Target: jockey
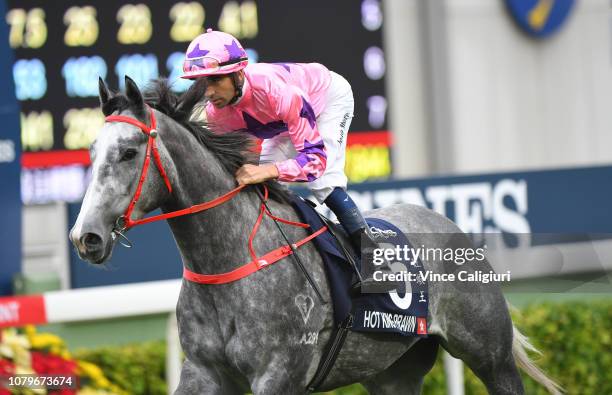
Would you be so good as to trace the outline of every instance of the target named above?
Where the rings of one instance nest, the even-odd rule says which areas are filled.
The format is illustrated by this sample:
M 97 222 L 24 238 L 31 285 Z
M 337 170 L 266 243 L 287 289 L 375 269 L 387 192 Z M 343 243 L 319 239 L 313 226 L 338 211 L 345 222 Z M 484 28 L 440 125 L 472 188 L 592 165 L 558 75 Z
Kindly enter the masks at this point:
M 247 66 L 248 62 L 247 54 L 237 39 L 226 33 L 209 29 L 206 33 L 199 35 L 188 46 L 184 62 L 182 78 L 191 79 L 205 78 L 206 89 L 205 93 L 207 122 L 221 132 L 242 129 L 263 140 L 261 149 L 259 165 L 244 164 L 235 174 L 238 184 L 255 184 L 274 179 L 283 182 L 305 182 L 319 203 L 324 203 L 333 211 L 357 250 L 377 247 L 365 220 L 354 202 L 346 192 L 347 178 L 344 171 L 347 133 L 353 116 L 354 102 L 351 86 L 342 76 L 317 63 L 280 63 L 274 64 L 258 63 Z

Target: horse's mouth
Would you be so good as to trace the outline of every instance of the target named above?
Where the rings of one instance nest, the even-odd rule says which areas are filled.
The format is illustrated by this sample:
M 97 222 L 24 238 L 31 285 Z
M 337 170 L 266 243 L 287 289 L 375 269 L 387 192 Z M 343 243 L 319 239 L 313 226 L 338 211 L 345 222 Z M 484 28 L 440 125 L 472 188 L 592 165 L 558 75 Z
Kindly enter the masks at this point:
M 99 258 L 91 260 L 90 259 L 90 263 L 98 265 L 102 264 L 106 261 L 107 257 L 103 255 Z
M 78 254 L 80 258 L 81 259 L 88 262 L 92 264 L 99 265 L 103 263 L 107 260 L 108 256 L 104 250 L 96 251 L 91 252 L 91 251 L 85 253 L 77 249 Z
M 99 265 L 107 261 L 110 257 L 116 240 L 112 236 L 108 237 L 101 236 L 107 232 L 101 231 L 88 233 L 81 231 L 76 231 L 74 227 L 69 234 L 69 239 L 72 243 L 79 258 L 92 264 Z
M 110 258 L 112 251 L 114 243 L 110 242 L 105 244 L 105 246 L 99 249 L 91 250 L 87 250 L 83 245 L 79 245 L 75 246 L 79 258 L 92 264 L 98 265 L 102 264 Z

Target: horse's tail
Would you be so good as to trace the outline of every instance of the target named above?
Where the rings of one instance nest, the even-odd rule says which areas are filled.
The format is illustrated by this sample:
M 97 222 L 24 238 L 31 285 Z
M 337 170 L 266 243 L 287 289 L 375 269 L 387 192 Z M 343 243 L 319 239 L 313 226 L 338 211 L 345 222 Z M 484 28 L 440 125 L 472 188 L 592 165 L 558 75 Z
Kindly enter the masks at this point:
M 541 355 L 541 352 L 534 347 L 529 341 L 527 337 L 520 332 L 514 325 L 513 328 L 513 341 L 512 350 L 513 356 L 518 366 L 529 376 L 534 380 L 546 388 L 551 395 L 560 395 L 564 393 L 563 388 L 557 383 L 546 375 L 530 358 L 527 353 L 527 351 L 531 351 Z

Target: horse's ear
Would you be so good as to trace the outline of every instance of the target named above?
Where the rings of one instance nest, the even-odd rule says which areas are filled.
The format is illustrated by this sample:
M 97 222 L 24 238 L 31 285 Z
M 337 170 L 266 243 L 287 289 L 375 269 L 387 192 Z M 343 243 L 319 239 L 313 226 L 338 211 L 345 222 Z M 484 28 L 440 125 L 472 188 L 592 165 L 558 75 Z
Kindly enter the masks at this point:
M 130 77 L 126 75 L 125 77 L 126 95 L 130 101 L 131 104 L 138 108 L 143 107 L 144 103 L 142 95 L 138 87 L 134 81 Z
M 99 97 L 101 106 L 104 106 L 109 100 L 111 96 L 110 91 L 101 77 L 99 77 Z

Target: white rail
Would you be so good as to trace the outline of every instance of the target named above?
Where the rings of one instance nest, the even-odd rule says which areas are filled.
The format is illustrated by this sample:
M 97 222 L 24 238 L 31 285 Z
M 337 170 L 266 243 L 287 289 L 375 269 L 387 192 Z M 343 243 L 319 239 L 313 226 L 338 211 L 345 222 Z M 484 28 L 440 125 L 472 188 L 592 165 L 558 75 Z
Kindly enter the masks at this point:
M 166 334 L 167 345 L 166 366 L 166 376 L 169 394 L 173 393 L 178 386 L 182 361 L 175 310 L 180 290 L 181 280 L 167 280 L 150 282 L 48 292 L 41 295 L 32 296 L 0 298 L 0 327 L 25 325 L 30 324 L 63 323 L 165 313 L 169 315 Z M 448 394 L 453 395 L 463 395 L 463 369 L 461 361 L 446 355 L 444 359 Z

